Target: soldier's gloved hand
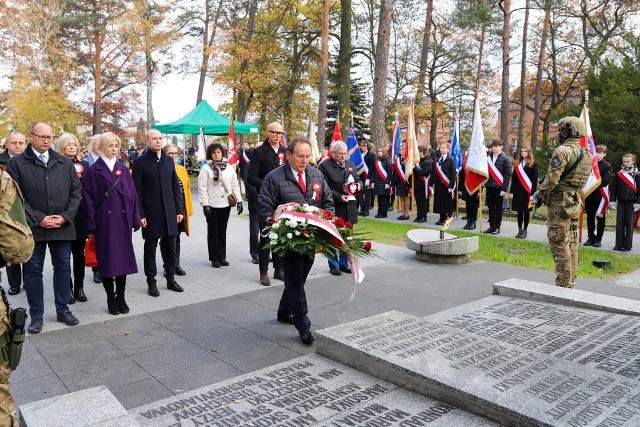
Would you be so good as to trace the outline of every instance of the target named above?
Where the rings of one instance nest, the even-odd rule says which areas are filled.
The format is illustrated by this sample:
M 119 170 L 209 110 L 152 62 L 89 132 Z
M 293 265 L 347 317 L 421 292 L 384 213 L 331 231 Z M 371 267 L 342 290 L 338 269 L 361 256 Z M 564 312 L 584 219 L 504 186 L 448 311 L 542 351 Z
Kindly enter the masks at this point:
M 243 210 L 243 207 L 242 202 L 238 202 L 236 205 L 237 209 L 237 213 L 238 215 L 242 214 Z
M 504 197 L 506 193 L 505 191 L 501 191 L 500 193 L 500 197 Z
M 203 210 L 204 216 L 208 219 L 210 219 L 211 215 L 211 210 L 210 206 L 203 206 Z
M 610 202 L 609 205 L 609 209 L 613 210 L 617 210 L 617 202 Z

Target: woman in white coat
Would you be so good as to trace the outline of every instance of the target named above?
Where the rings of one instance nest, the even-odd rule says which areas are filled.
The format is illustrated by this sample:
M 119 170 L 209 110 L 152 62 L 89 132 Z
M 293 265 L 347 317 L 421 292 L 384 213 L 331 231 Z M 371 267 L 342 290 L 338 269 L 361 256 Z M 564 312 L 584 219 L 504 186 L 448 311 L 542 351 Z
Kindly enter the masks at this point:
M 231 208 L 233 204 L 229 196 L 234 195 L 238 214 L 242 213 L 243 209 L 241 201 L 242 200 L 236 172 L 234 168 L 228 164 L 225 155 L 225 149 L 221 144 L 215 143 L 207 147 L 206 156 L 207 162 L 201 169 L 198 179 L 198 194 L 207 222 L 207 238 L 209 259 L 214 268 L 230 265 L 226 258 L 226 231 Z

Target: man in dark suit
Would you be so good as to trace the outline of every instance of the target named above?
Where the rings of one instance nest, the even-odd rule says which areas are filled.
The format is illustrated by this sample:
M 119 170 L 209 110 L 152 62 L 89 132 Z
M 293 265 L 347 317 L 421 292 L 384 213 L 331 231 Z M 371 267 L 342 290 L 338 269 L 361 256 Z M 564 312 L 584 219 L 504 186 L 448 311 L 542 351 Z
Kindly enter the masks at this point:
M 373 190 L 370 186 L 370 182 L 369 177 L 375 167 L 376 156 L 373 152 L 369 151 L 370 142 L 366 139 L 359 141 L 359 148 L 362 154 L 363 160 L 367 168 L 368 172 L 363 172 L 360 176 L 363 181 L 363 191 L 358 196 L 358 203 L 360 207 L 360 216 L 368 216 L 370 207 L 372 206 Z
M 0 154 L 0 166 L 6 166 L 11 158 L 20 154 L 23 152 L 26 144 L 26 140 L 24 134 L 16 130 L 11 130 L 7 135 L 5 141 L 5 151 Z M 6 266 L 7 277 L 9 285 L 8 295 L 14 295 L 19 294 L 22 281 L 22 264 L 13 264 Z
M 274 211 L 279 205 L 292 202 L 312 205 L 334 213 L 334 207 L 331 190 L 325 181 L 322 173 L 315 168 L 309 166 L 311 151 L 311 146 L 308 140 L 302 137 L 295 137 L 290 141 L 287 151 L 287 162 L 282 166 L 275 169 L 265 177 L 258 198 L 260 220 L 263 224 L 274 215 Z M 301 341 L 305 344 L 311 344 L 315 339 L 310 329 L 311 323 L 307 315 L 308 310 L 304 286 L 309 272 L 313 264 L 315 254 L 301 253 L 294 251 L 288 251 L 283 255 L 284 275 L 284 290 L 278 309 L 277 319 L 282 322 L 293 324 L 298 331 Z
M 332 159 L 331 158 L 319 165 L 318 169 L 322 172 L 327 183 L 332 191 L 332 196 L 335 208 L 335 215 L 346 222 L 349 221 L 353 224 L 357 223 L 358 217 L 357 205 L 355 199 L 350 199 L 344 188 L 350 177 L 355 182 L 360 182 L 355 165 L 352 161 L 348 159 L 347 145 L 342 141 L 336 141 L 331 144 Z M 347 256 L 343 255 L 328 260 L 331 275 L 341 275 L 341 272 L 351 273 Z
M 8 164 L 7 171 L 18 184 L 22 192 L 35 243 L 35 248 L 32 256 L 24 265 L 24 284 L 30 311 L 31 321 L 28 330 L 32 335 L 42 331 L 44 311 L 43 272 L 47 246 L 52 257 L 54 297 L 58 322 L 62 322 L 69 326 L 79 324 L 78 319 L 72 314 L 67 305 L 70 298 L 71 266 L 70 267 L 71 243 L 77 237 L 73 223 L 81 200 L 81 185 L 72 161 L 52 149 L 53 129 L 48 123 L 38 122 L 32 126 L 28 136 L 30 143 L 22 153 L 12 158 Z
M 489 177 L 485 185 L 486 189 L 486 202 L 489 212 L 489 218 L 490 228 L 484 231 L 485 234 L 499 234 L 503 215 L 503 201 L 507 194 L 510 184 L 513 167 L 513 162 L 511 158 L 503 152 L 504 143 L 499 139 L 494 139 L 491 145 L 491 153 L 488 157 Z
M 285 149 L 281 145 L 282 137 L 284 133 L 283 127 L 280 123 L 275 122 L 268 124 L 268 137 L 260 147 L 256 147 L 253 151 L 247 175 L 247 179 L 248 183 L 255 187 L 257 193 L 260 192 L 264 179 L 268 173 L 285 163 Z M 261 236 L 259 248 L 259 261 L 260 283 L 265 286 L 270 286 L 271 282 L 268 276 L 268 269 L 270 250 L 264 246 L 268 244 L 269 239 Z M 284 280 L 284 274 L 280 258 L 277 254 L 273 253 L 272 255 L 274 270 L 274 278 L 280 280 Z M 261 230 L 268 225 L 267 218 L 260 218 L 259 227 Z
M 160 240 L 161 252 L 166 272 L 167 288 L 177 292 L 183 292 L 183 288 L 175 282 L 176 266 L 176 237 L 178 233 L 178 224 L 182 221 L 184 212 L 182 202 L 181 189 L 173 160 L 162 151 L 162 135 L 158 130 L 152 129 L 147 133 L 147 145 L 148 149 L 134 160 L 133 165 L 132 176 L 137 192 L 144 244 L 144 269 L 147 280 L 149 295 L 157 297 L 159 293 L 155 278 L 157 274 L 156 255 L 158 240 Z

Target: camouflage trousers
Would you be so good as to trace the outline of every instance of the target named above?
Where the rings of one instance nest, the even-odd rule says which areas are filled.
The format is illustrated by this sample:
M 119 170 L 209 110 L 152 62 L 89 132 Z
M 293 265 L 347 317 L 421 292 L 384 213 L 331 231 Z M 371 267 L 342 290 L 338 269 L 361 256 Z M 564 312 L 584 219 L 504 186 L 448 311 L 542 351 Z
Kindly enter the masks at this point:
M 574 288 L 577 273 L 578 259 L 577 229 L 578 219 L 565 219 L 561 217 L 562 211 L 562 198 L 557 200 L 551 199 L 548 204 L 548 219 L 547 223 L 548 229 L 547 235 L 549 242 L 549 246 L 556 265 L 556 285 L 561 287 Z
M 18 425 L 16 406 L 14 399 L 9 390 L 11 370 L 9 367 L 9 361 L 0 363 L 0 427 L 17 427 Z M 9 324 L 6 307 L 1 297 L 0 300 L 0 335 L 4 334 L 7 330 Z

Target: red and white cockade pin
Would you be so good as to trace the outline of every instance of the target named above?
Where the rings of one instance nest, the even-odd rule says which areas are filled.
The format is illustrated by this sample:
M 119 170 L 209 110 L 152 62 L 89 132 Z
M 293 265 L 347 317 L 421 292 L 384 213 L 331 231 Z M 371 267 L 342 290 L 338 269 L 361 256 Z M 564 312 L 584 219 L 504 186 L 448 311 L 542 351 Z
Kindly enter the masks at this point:
M 320 199 L 319 195 L 321 188 L 321 186 L 319 182 L 315 182 L 312 184 L 313 194 L 313 200 L 318 200 Z
M 74 163 L 74 167 L 76 171 L 78 177 L 82 177 L 81 176 L 84 170 L 84 166 L 80 163 Z
M 347 169 L 349 173 L 353 172 L 353 171 L 352 167 L 348 167 L 348 169 Z
M 285 164 L 284 163 L 284 154 L 280 152 L 279 154 L 278 152 L 278 156 L 280 164 L 281 165 Z
M 122 171 L 123 170 L 119 169 L 115 171 L 115 175 L 116 177 L 120 177 L 122 175 Z

